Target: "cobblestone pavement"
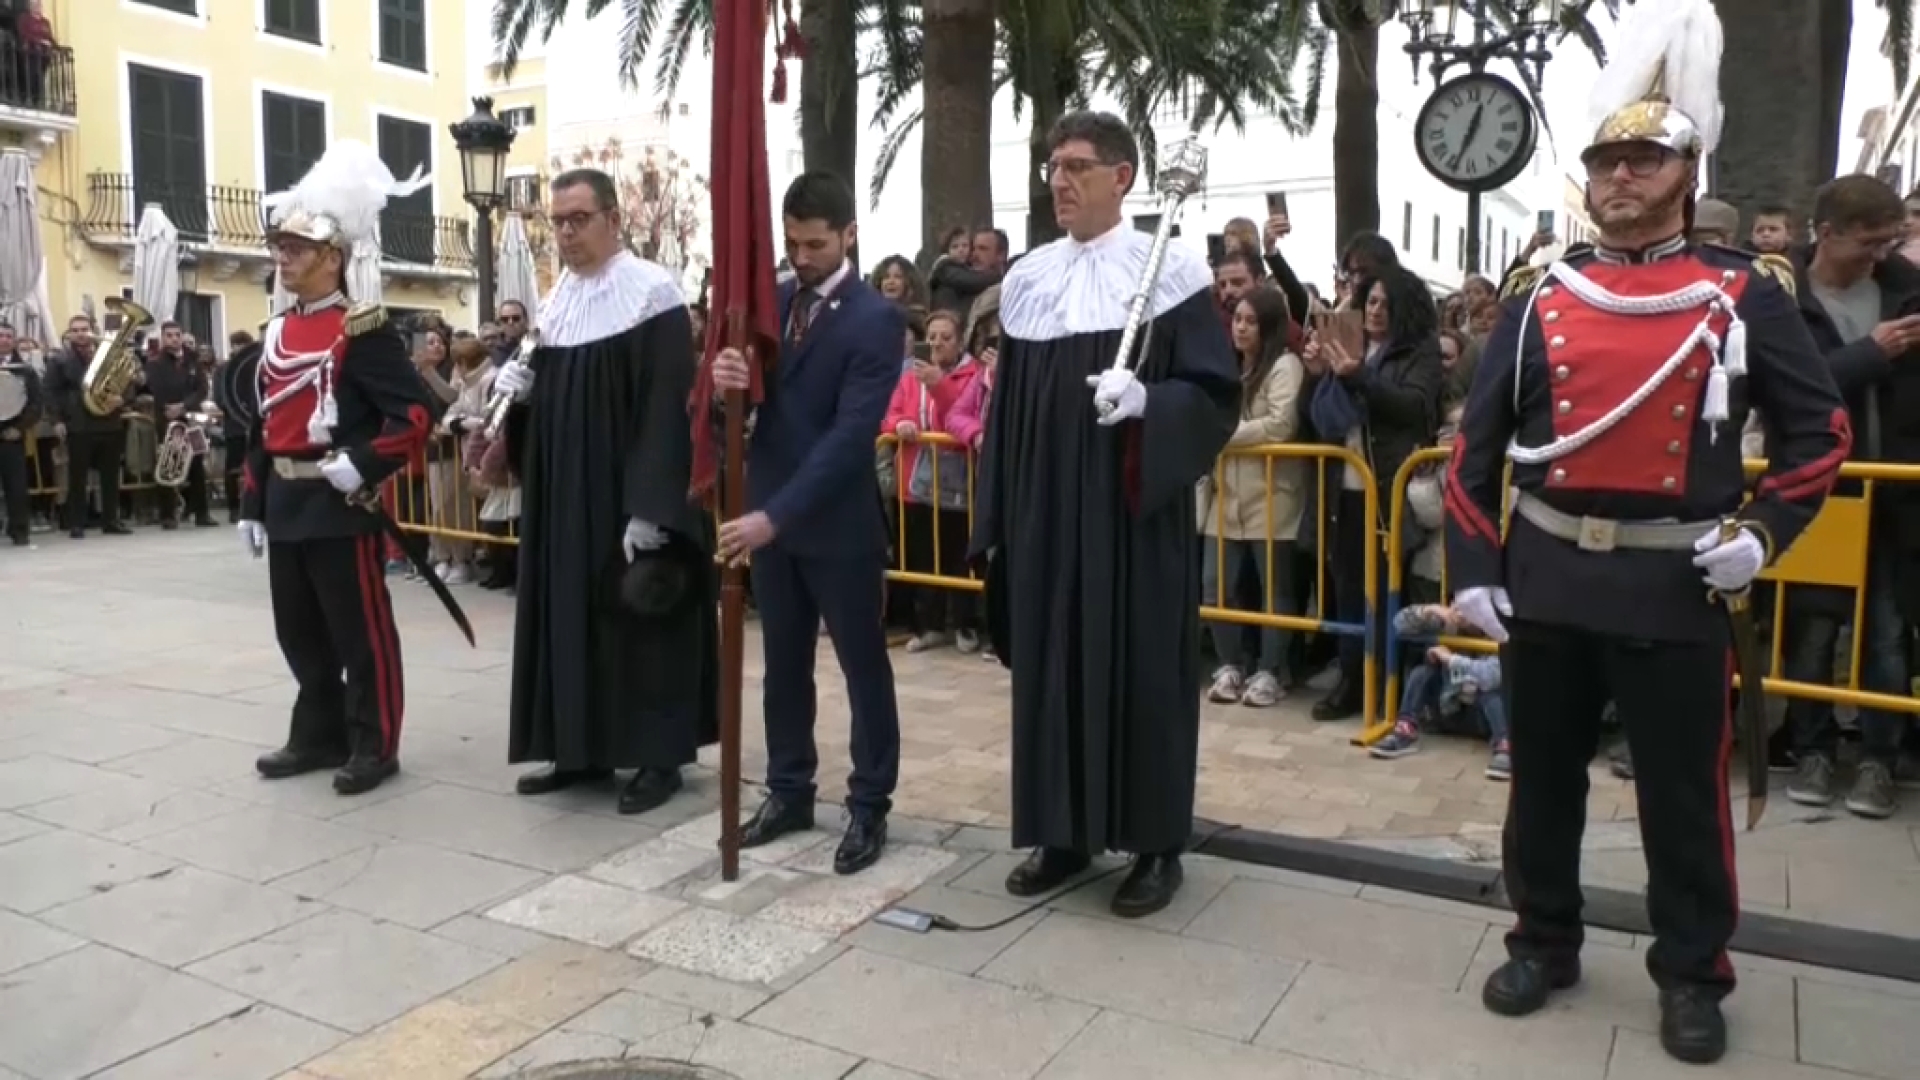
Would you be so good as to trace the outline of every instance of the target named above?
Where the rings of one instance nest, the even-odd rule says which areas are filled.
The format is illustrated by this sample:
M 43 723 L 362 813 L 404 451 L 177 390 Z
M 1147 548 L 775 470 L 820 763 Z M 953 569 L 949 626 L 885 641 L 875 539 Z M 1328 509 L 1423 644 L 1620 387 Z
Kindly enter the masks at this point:
M 1105 916 L 1106 880 L 1025 915 L 999 888 L 1006 871 L 1004 679 L 996 667 L 948 653 L 896 657 L 908 740 L 892 846 L 881 864 L 851 879 L 830 874 L 830 830 L 754 852 L 740 882 L 720 883 L 713 850 L 716 783 L 704 769 L 669 807 L 637 820 L 612 814 L 613 789 L 516 799 L 503 749 L 509 602 L 464 589 L 483 647 L 467 650 L 423 588 L 396 584 L 410 695 L 402 777 L 367 798 L 339 800 L 320 776 L 269 784 L 251 775 L 251 758 L 281 739 L 290 692 L 265 611 L 265 576 L 223 531 L 61 541 L 0 560 L 0 1080 L 427 1080 L 510 1076 L 535 1065 L 602 1057 L 692 1062 L 743 1080 L 988 1080 L 1219 1076 L 1290 1080 L 1536 1079 L 1545 1061 L 1567 1079 L 1689 1076 L 1660 1055 L 1638 939 L 1596 931 L 1583 987 L 1527 1023 L 1496 1020 L 1477 1006 L 1477 983 L 1501 954 L 1492 912 L 1323 879 L 1196 858 L 1174 907 L 1131 926 Z M 1499 820 L 1501 789 L 1480 777 L 1480 748 L 1438 745 L 1401 762 L 1373 762 L 1298 710 L 1208 709 L 1201 812 L 1220 820 L 1480 859 Z M 1729 1003 L 1737 1052 L 1720 1071 L 1759 1080 L 1910 1076 L 1920 1053 L 1920 986 L 1741 957 L 1742 989 Z M 1920 857 L 1912 812 L 1889 824 L 1800 817 L 1782 806 L 1740 848 L 1747 906 L 1920 936 Z M 1626 787 L 1596 774 L 1589 877 L 1633 887 L 1642 874 Z M 917 936 L 866 922 L 900 898 L 990 930 Z M 823 651 L 822 761 L 844 762 L 845 707 Z M 759 718 L 749 689 L 749 758 Z

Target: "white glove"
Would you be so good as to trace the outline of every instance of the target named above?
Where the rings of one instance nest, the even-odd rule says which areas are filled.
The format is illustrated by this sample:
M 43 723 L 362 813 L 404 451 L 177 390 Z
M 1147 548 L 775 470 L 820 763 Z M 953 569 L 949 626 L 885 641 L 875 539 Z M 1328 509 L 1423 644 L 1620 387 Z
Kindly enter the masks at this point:
M 363 479 L 349 457 L 343 453 L 336 453 L 323 460 L 320 467 L 323 475 L 335 489 L 344 494 L 354 494 L 363 487 Z
M 265 554 L 267 540 L 267 534 L 263 524 L 258 521 L 242 521 L 238 523 L 237 530 L 247 551 L 252 558 L 259 559 Z
M 1464 590 L 1456 595 L 1451 606 L 1462 619 L 1496 643 L 1505 643 L 1509 636 L 1501 618 L 1512 616 L 1512 607 L 1507 591 L 1501 587 L 1477 587 Z
M 629 519 L 622 542 L 627 561 L 632 562 L 640 552 L 656 550 L 666 546 L 668 542 L 668 535 L 665 530 L 639 519 Z
M 1147 390 L 1129 369 L 1110 369 L 1100 375 L 1087 377 L 1086 384 L 1094 390 L 1095 406 L 1103 412 L 1098 421 L 1102 426 L 1112 426 L 1124 420 L 1143 416 L 1146 406 Z
M 1714 589 L 1726 592 L 1737 592 L 1748 587 L 1765 566 L 1765 546 L 1752 530 L 1743 527 L 1724 543 L 1718 526 L 1696 541 L 1694 565 L 1702 570 L 1707 584 Z
M 526 361 L 513 361 L 503 366 L 496 375 L 494 385 L 496 391 L 510 395 L 514 401 L 524 401 L 531 391 L 533 385 L 534 373 Z

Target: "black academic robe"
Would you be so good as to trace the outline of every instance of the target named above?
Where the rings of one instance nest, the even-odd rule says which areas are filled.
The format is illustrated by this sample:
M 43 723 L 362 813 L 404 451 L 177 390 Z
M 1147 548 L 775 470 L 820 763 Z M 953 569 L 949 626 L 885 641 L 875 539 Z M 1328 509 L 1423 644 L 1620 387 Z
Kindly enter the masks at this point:
M 533 352 L 534 392 L 510 413 L 507 434 L 522 488 L 509 760 L 553 762 L 561 769 L 671 768 L 694 762 L 699 747 L 717 741 L 718 662 L 714 528 L 710 517 L 688 501 L 691 447 L 686 401 L 697 369 L 687 309 L 682 305 L 659 311 L 621 334 L 569 347 L 542 347 Z M 621 540 L 632 517 L 662 527 L 672 536 L 668 555 L 684 564 L 693 585 L 676 615 L 662 619 L 640 619 L 618 603 L 619 582 L 627 566 Z
M 1145 417 L 1102 428 L 1086 381 L 1112 364 L 1149 237 L 1129 229 L 1082 246 L 1063 240 L 1023 259 L 1002 289 L 1003 335 L 978 479 L 974 555 L 988 557 L 988 605 L 996 651 L 1012 674 L 1012 838 L 1015 845 L 1154 853 L 1178 851 L 1190 837 L 1197 767 L 1200 697 L 1200 584 L 1193 496 L 1195 482 L 1210 471 L 1237 424 L 1241 389 L 1237 366 L 1210 293 L 1210 276 L 1197 256 L 1175 248 L 1154 297 L 1147 351 L 1135 370 L 1148 391 Z

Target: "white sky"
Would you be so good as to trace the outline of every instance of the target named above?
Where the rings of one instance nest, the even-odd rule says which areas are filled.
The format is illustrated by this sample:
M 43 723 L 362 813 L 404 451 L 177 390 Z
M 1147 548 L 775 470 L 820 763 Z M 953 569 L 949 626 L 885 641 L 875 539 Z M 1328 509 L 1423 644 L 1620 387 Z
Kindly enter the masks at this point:
M 1891 66 L 1879 51 L 1885 28 L 1885 16 L 1875 4 L 1855 3 L 1854 28 L 1851 58 L 1843 104 L 1839 160 L 1840 172 L 1851 172 L 1861 144 L 1857 134 L 1862 116 L 1870 108 L 1892 104 L 1895 94 Z M 1598 69 L 1589 52 L 1572 40 L 1557 51 L 1547 70 L 1545 90 L 1548 118 L 1563 163 L 1574 160 L 1572 148 L 1585 133 L 1587 92 Z M 1603 37 L 1612 28 L 1602 25 Z

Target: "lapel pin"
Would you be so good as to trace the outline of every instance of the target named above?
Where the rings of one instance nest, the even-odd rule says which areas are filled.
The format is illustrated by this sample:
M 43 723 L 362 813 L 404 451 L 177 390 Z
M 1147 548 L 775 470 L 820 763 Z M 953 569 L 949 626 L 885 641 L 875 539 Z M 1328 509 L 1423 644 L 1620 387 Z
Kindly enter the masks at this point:
M 840 305 L 841 301 L 836 298 L 829 301 L 828 306 L 829 311 L 836 311 Z

